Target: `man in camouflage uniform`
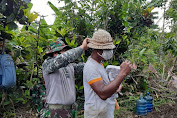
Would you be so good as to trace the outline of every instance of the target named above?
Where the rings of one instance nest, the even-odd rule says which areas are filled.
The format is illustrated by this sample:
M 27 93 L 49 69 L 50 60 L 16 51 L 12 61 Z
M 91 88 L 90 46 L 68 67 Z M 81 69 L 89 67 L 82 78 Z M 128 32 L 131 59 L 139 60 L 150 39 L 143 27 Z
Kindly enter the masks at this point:
M 76 100 L 75 79 L 75 74 L 79 74 L 82 73 L 82 72 L 84 65 L 83 63 L 76 64 L 71 62 L 75 61 L 78 57 L 80 57 L 83 52 L 83 51 L 87 49 L 87 45 L 88 39 L 85 39 L 82 44 L 81 46 L 68 50 L 68 46 L 64 44 L 61 40 L 59 40 L 49 45 L 49 51 L 45 54 L 52 57 L 47 58 L 44 62 L 42 66 L 43 72 L 43 76 L 45 81 L 46 91 L 46 98 L 48 106 L 48 108 L 44 108 L 41 110 L 40 117 L 43 118 L 47 117 L 55 118 L 53 117 L 60 118 L 71 118 L 73 117 L 72 110 L 72 105 L 75 101 Z

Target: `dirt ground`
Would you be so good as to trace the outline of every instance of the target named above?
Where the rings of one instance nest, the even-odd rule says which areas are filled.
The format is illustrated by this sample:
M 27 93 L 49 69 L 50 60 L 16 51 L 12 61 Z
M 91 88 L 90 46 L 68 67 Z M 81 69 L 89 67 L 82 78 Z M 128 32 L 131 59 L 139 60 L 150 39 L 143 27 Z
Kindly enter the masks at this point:
M 150 112 L 145 116 L 141 116 L 140 118 L 177 118 L 177 103 L 173 105 L 169 104 L 164 105 L 160 107 L 159 107 L 158 111 L 152 110 L 154 111 Z M 137 117 L 136 115 L 135 118 Z
M 166 104 L 161 106 L 157 108 L 152 110 L 152 112 L 148 112 L 147 115 L 143 116 L 139 116 L 134 113 L 128 112 L 130 113 L 126 112 L 127 113 L 123 112 L 121 112 L 115 117 L 118 118 L 177 118 L 177 99 L 175 104 Z
M 177 100 L 175 101 L 176 103 L 174 104 L 166 104 L 157 108 L 152 110 L 152 112 L 149 112 L 147 115 L 143 116 L 139 116 L 134 113 L 131 112 L 119 111 L 115 117 L 116 118 L 177 118 L 177 104 Z M 37 118 L 35 113 L 34 111 L 26 110 L 22 108 L 18 109 L 16 111 L 16 117 L 19 118 Z M 79 116 L 78 118 L 83 118 L 83 115 L 80 115 L 82 114 L 83 114 L 83 111 L 82 112 Z

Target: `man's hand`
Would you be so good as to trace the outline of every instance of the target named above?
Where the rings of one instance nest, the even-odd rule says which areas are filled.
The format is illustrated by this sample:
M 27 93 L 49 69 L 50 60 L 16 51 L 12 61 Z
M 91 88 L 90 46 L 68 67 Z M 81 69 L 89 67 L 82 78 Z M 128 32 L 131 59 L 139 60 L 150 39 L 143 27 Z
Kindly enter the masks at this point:
M 129 74 L 132 68 L 133 68 L 131 62 L 127 60 L 121 64 L 120 67 L 120 71 L 125 74 L 125 76 Z
M 89 38 L 88 38 L 84 39 L 84 40 L 81 46 L 80 46 L 83 50 L 87 50 L 88 48 L 88 42 Z

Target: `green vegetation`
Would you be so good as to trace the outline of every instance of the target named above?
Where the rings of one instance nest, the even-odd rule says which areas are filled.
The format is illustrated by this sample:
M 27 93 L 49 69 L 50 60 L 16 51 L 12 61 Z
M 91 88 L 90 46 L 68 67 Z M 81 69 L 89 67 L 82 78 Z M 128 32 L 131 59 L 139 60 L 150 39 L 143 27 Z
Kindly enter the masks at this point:
M 53 25 L 48 25 L 45 20 L 44 17 L 39 14 L 30 12 L 33 5 L 27 0 L 0 0 L 0 45 L 3 41 L 5 42 L 6 52 L 10 54 L 13 58 L 16 66 L 17 80 L 17 86 L 4 90 L 0 90 L 0 100 L 1 98 L 0 107 L 0 116 L 7 117 L 19 117 L 16 109 L 25 104 L 27 110 L 30 111 L 40 107 L 37 105 L 32 103 L 34 99 L 32 95 L 35 87 L 39 84 L 44 82 L 42 76 L 42 70 L 41 65 L 46 57 L 45 54 L 48 45 L 59 38 L 61 39 L 72 48 L 79 46 L 85 37 L 92 37 L 94 30 L 99 28 L 106 29 L 112 36 L 116 47 L 114 51 L 114 57 L 110 60 L 103 63 L 105 67 L 107 64 L 120 65 L 126 58 L 137 65 L 137 69 L 132 71 L 130 75 L 123 81 L 123 89 L 122 91 L 123 95 L 118 98 L 118 100 L 121 110 L 114 113 L 120 115 L 122 111 L 128 111 L 130 114 L 135 112 L 135 105 L 136 101 L 139 97 L 140 93 L 150 92 L 154 99 L 154 105 L 155 107 L 166 103 L 173 102 L 176 92 L 170 89 L 169 82 L 172 78 L 173 75 L 177 75 L 177 35 L 176 31 L 177 27 L 177 19 L 176 0 L 171 0 L 169 9 L 166 9 L 164 17 L 166 20 L 171 19 L 171 32 L 160 31 L 154 23 L 154 20 L 159 13 L 153 11 L 154 8 L 163 8 L 167 1 L 163 0 L 152 0 L 150 3 L 145 0 L 84 0 L 80 1 L 66 0 L 58 0 L 59 2 L 63 1 L 65 2 L 65 6 L 58 8 L 49 1 L 48 4 L 56 14 L 56 18 Z M 84 100 L 83 94 L 82 75 L 78 75 L 76 81 L 77 97 L 78 97 L 77 101 L 79 109 L 82 112 Z M 89 50 L 77 60 L 85 62 L 90 54 Z M 17 23 L 23 24 L 23 28 L 19 30 Z M 40 21 L 37 21 L 36 17 L 40 17 Z

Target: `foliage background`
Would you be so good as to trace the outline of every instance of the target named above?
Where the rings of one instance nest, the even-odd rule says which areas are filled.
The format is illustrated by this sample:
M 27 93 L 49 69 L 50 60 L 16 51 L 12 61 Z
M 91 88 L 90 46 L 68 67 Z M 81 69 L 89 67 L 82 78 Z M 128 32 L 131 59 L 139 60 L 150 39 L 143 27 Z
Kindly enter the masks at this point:
M 61 39 L 72 48 L 79 46 L 85 37 L 91 37 L 94 31 L 100 28 L 104 29 L 110 32 L 116 46 L 114 52 L 114 56 L 111 60 L 103 62 L 105 67 L 110 64 L 113 65 L 120 65 L 126 58 L 137 65 L 137 69 L 132 71 L 130 75 L 126 77 L 122 84 L 124 86 L 119 98 L 118 101 L 121 107 L 128 111 L 135 112 L 136 101 L 139 97 L 140 93 L 150 92 L 154 99 L 154 107 L 158 106 L 163 103 L 172 102 L 173 98 L 177 93 L 173 90 L 169 90 L 168 82 L 173 79 L 173 75 L 176 75 L 177 66 L 176 62 L 177 50 L 177 41 L 176 24 L 177 20 L 176 11 L 177 11 L 175 6 L 177 2 L 176 0 L 171 0 L 169 9 L 165 9 L 164 20 L 171 20 L 171 31 L 169 32 L 160 31 L 154 23 L 155 16 L 159 13 L 151 11 L 157 7 L 164 8 L 167 1 L 165 0 L 151 0 L 151 2 L 147 2 L 146 0 L 96 0 L 84 0 L 80 1 L 64 0 L 57 0 L 60 2 L 64 1 L 65 5 L 62 7 L 58 8 L 49 1 L 48 4 L 57 16 L 53 25 L 48 25 L 45 20 L 44 17 L 30 11 L 33 5 L 29 0 L 0 0 L 0 29 L 1 33 L 0 38 L 1 43 L 5 41 L 6 53 L 10 53 L 13 58 L 16 66 L 17 80 L 17 86 L 7 89 L 0 90 L 1 103 L 0 116 L 7 117 L 18 117 L 17 109 L 24 105 L 27 112 L 42 107 L 33 104 L 34 99 L 32 95 L 34 88 L 38 85 L 44 84 L 41 65 L 46 58 L 45 53 L 49 44 L 55 41 L 59 38 Z M 83 95 L 82 75 L 78 75 L 76 83 L 77 95 L 77 101 L 79 104 L 79 110 L 82 114 L 84 98 Z M 75 62 L 85 62 L 90 54 L 90 50 L 88 50 Z M 23 25 L 23 29 L 19 30 L 16 24 L 17 22 Z M 39 16 L 40 20 L 35 19 Z

